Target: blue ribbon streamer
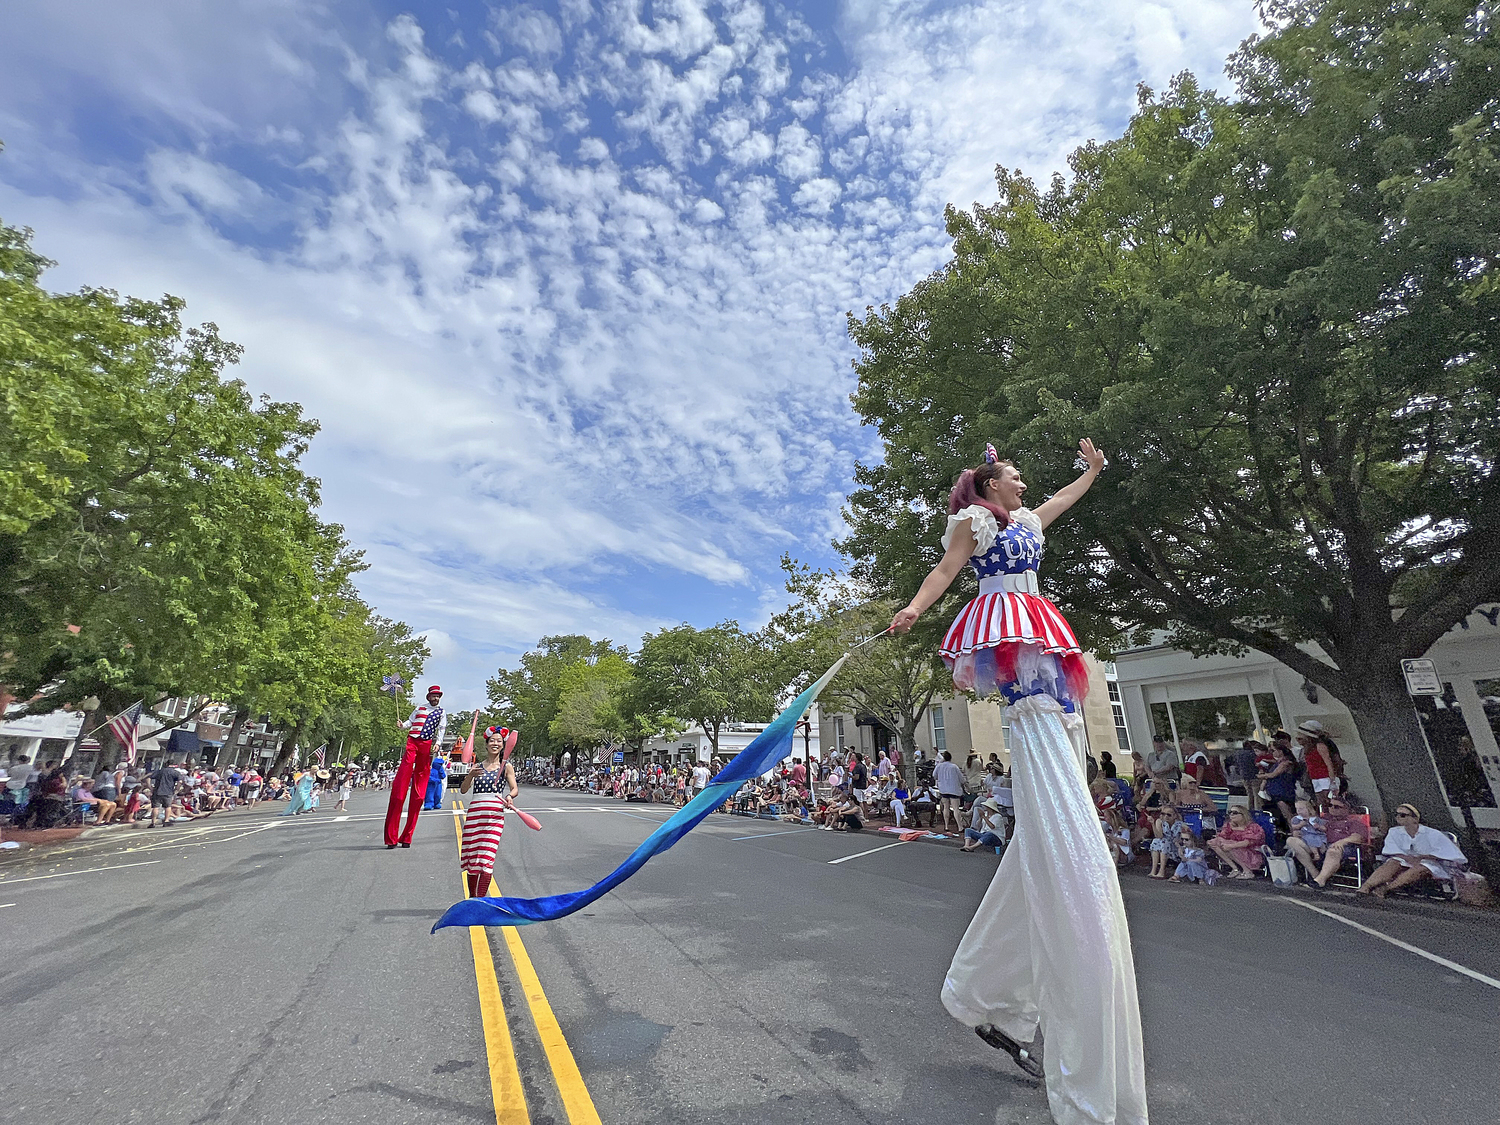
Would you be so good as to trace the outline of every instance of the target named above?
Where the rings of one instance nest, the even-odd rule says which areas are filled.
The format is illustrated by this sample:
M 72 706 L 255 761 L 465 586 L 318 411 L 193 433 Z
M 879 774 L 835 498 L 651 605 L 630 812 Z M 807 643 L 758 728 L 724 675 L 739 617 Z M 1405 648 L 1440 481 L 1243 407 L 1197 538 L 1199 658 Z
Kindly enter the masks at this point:
M 518 926 L 561 918 L 587 906 L 629 878 L 652 857 L 667 850 L 733 794 L 743 783 L 768 771 L 789 755 L 797 722 L 844 663 L 845 656 L 802 693 L 739 754 L 714 777 L 709 785 L 651 834 L 618 868 L 586 890 L 535 898 L 467 898 L 450 907 L 434 925 L 432 932 L 448 927 L 489 926 Z

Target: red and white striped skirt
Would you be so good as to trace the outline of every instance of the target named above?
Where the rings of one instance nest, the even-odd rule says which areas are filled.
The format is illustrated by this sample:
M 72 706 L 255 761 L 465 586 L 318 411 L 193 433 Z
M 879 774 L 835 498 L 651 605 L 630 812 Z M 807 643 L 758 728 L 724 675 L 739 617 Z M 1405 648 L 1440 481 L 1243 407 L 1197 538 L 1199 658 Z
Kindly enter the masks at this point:
M 1044 652 L 1075 654 L 1082 652 L 1071 627 L 1055 605 L 1039 594 L 1004 591 L 979 595 L 968 603 L 955 619 L 941 644 L 940 653 L 951 665 L 960 655 L 1010 642 L 1039 644 Z
M 1054 604 L 1042 595 L 1016 591 L 999 591 L 980 594 L 964 607 L 946 633 L 939 652 L 952 672 L 955 685 L 985 697 L 999 690 L 1012 699 L 1042 691 L 1066 703 L 1082 703 L 1088 688 L 1087 670 L 1072 628 Z
M 467 872 L 493 874 L 498 847 L 504 828 L 504 804 L 498 800 L 483 800 L 469 805 L 466 811 L 461 848 L 461 869 Z

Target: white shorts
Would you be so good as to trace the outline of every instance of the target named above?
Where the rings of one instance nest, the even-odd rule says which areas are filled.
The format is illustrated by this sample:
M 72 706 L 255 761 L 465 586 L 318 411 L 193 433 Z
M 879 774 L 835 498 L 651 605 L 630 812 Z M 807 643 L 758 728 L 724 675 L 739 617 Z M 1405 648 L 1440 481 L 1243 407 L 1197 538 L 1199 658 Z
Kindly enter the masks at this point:
M 855 801 L 863 805 L 866 801 L 866 795 L 868 791 L 865 789 L 852 789 L 851 792 Z
M 1312 788 L 1315 793 L 1322 793 L 1330 791 L 1332 786 L 1332 778 L 1319 778 L 1317 779 L 1311 779 Z

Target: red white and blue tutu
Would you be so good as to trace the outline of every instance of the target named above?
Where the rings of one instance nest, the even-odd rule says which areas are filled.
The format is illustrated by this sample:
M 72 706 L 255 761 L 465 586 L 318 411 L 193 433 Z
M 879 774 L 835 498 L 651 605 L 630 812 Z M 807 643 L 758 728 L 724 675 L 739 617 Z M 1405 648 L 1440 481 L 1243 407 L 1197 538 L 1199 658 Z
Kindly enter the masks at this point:
M 952 672 L 956 686 L 984 697 L 999 691 L 1010 703 L 1036 693 L 1052 696 L 1071 712 L 1087 695 L 1088 676 L 1079 645 L 1068 622 L 1052 602 L 1040 594 L 1037 573 L 1045 546 L 1039 518 L 1026 508 L 1016 510 L 1002 530 L 992 512 L 976 504 L 950 516 L 943 543 L 946 548 L 958 523 L 970 521 L 978 545 L 970 562 L 980 580 L 979 594 L 957 616 L 941 643 L 940 654 Z

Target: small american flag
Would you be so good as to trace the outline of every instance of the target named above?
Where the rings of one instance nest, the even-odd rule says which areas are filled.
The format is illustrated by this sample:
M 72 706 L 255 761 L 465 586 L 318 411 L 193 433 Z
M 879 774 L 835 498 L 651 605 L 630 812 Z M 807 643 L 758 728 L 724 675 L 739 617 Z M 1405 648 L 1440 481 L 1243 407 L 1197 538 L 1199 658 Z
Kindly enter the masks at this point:
M 321 769 L 325 764 L 325 758 L 326 744 L 313 751 L 313 756 Z
M 142 712 L 142 702 L 137 703 L 110 720 L 107 725 L 113 734 L 125 748 L 125 760 L 128 765 L 132 765 L 136 762 L 138 725 Z

